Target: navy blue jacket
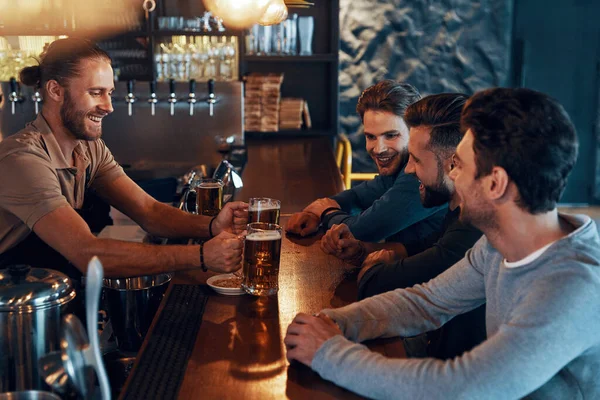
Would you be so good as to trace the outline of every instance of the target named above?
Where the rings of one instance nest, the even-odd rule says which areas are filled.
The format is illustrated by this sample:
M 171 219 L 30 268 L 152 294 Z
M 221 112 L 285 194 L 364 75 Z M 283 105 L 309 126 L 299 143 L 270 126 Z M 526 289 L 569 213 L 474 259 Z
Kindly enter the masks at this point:
M 350 189 L 331 197 L 339 204 L 343 211 L 329 214 L 325 217 L 323 223 L 329 228 L 334 224 L 347 224 L 356 239 L 369 242 L 378 242 L 382 240 L 405 243 L 425 240 L 433 234 L 441 229 L 447 209 L 446 205 L 433 208 L 424 208 L 421 202 L 419 192 L 419 182 L 414 176 L 406 174 L 403 168 L 396 176 L 376 176 L 373 180 L 364 182 Z

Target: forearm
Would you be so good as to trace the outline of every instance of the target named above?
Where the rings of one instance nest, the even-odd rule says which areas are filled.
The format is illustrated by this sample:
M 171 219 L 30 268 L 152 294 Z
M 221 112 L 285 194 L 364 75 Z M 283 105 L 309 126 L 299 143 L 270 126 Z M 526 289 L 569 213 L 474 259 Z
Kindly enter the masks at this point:
M 156 236 L 168 238 L 186 237 L 195 238 L 209 238 L 209 225 L 212 217 L 187 213 L 174 207 L 156 201 L 152 206 L 149 212 L 145 214 L 143 219 L 140 224 L 145 231 Z
M 354 256 L 350 258 L 343 258 L 346 262 L 357 267 L 361 267 L 369 255 L 374 252 L 381 250 L 390 250 L 394 251 L 394 256 L 396 260 L 400 260 L 406 257 L 407 255 L 405 247 L 399 243 L 374 243 L 359 241 L 357 241 L 357 245 L 359 248 Z
M 200 264 L 199 246 L 162 246 L 106 239 L 92 239 L 82 245 L 79 251 L 67 257 L 79 270 L 85 273 L 87 269 L 87 264 L 94 255 L 99 257 L 104 268 L 106 277 L 125 277 L 147 275 L 154 275 L 160 273 L 199 268 Z
M 580 387 L 565 385 L 564 378 L 557 377 L 559 371 L 596 342 L 597 325 L 591 321 L 596 309 L 587 309 L 584 313 L 567 307 L 568 312 L 552 312 L 550 318 L 541 318 L 537 315 L 520 315 L 502 326 L 483 343 L 459 357 L 444 361 L 429 358 L 421 359 L 391 359 L 372 352 L 364 346 L 351 342 L 339 335 L 330 338 L 317 351 L 310 366 L 324 378 L 330 380 L 343 387 L 372 398 L 397 398 L 400 392 L 404 398 L 467 398 L 471 399 L 488 398 L 516 399 L 525 397 L 550 380 L 554 380 L 552 387 L 556 398 L 573 398 L 575 394 L 580 394 Z
M 407 257 L 407 252 L 405 246 L 401 243 L 386 242 L 382 243 L 378 243 L 362 242 L 365 248 L 367 254 L 373 253 L 373 252 L 381 250 L 390 250 L 394 251 L 395 257 L 396 260 L 400 260 Z
M 323 311 L 337 322 L 345 336 L 352 340 L 359 341 L 381 337 L 404 336 L 412 336 L 436 329 L 454 316 L 471 310 L 482 304 L 485 300 L 485 290 L 481 273 L 474 268 L 467 259 L 463 260 L 439 276 L 425 284 L 384 293 L 338 309 Z

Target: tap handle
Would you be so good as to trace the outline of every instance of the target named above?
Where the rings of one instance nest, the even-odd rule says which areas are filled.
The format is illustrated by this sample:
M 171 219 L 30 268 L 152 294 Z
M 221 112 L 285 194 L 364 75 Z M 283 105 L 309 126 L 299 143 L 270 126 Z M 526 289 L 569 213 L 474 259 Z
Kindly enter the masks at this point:
M 127 82 L 127 86 L 128 94 L 133 94 L 134 80 L 128 80 Z
M 17 82 L 15 78 L 16 77 L 11 77 L 10 80 L 10 87 L 11 93 L 17 93 Z
M 169 84 L 170 89 L 170 93 L 175 93 L 175 81 L 174 79 L 170 79 Z
M 151 82 L 150 80 L 150 94 L 155 94 L 156 92 L 156 80 L 152 80 Z
M 214 91 L 215 80 L 213 79 L 209 79 L 208 82 L 208 91 L 209 97 L 213 97 L 210 95 L 214 95 L 215 89 Z
M 196 83 L 195 79 L 191 79 L 189 83 L 189 90 L 191 94 L 196 92 Z

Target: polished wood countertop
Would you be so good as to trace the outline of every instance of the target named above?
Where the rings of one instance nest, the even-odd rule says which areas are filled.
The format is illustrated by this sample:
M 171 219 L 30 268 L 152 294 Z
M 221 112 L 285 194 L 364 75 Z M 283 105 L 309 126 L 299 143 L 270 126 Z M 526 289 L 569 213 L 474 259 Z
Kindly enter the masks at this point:
M 340 307 L 356 300 L 356 274 L 336 258 L 325 254 L 318 248 L 322 233 L 308 238 L 299 238 L 287 235 L 283 238 L 279 279 L 280 287 L 278 295 L 268 297 L 212 295 L 207 303 L 201 327 L 188 363 L 178 397 L 182 399 L 204 398 L 209 399 L 351 399 L 360 397 L 322 379 L 310 369 L 297 363 L 290 364 L 286 359 L 283 341 L 288 326 L 298 312 L 314 313 L 324 308 Z M 334 160 L 329 140 L 325 138 L 248 141 L 248 162 L 243 175 L 244 187 L 237 199 L 242 200 L 252 197 L 272 197 L 282 200 L 282 215 L 298 211 L 315 198 L 334 195 L 342 189 L 342 182 Z M 404 357 L 404 351 L 398 339 L 376 341 L 368 345 L 375 350 L 392 357 Z M 212 274 L 195 271 L 175 274 L 174 282 L 180 284 L 203 284 Z M 283 216 L 280 221 L 284 227 L 288 217 Z

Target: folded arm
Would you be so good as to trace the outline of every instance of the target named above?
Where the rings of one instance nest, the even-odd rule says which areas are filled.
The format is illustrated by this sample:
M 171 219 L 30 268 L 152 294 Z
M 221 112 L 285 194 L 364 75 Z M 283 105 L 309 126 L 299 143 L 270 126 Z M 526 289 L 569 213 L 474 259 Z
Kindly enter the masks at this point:
M 324 222 L 328 229 L 334 224 L 347 224 L 356 239 L 375 242 L 385 239 L 402 230 L 436 213 L 440 208 L 433 208 L 427 209 L 422 206 L 418 189 L 418 181 L 413 177 L 402 173 L 391 186 L 384 186 L 383 179 L 388 177 L 377 177 L 372 181 L 363 183 L 350 191 L 347 191 L 333 197 L 342 207 L 343 213 L 333 213 L 325 218 Z

